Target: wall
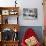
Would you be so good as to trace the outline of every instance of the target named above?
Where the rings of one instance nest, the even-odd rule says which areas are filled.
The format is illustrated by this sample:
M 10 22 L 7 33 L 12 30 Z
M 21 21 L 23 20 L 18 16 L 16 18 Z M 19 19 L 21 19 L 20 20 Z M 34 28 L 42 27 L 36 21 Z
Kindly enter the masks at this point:
M 44 40 L 45 46 L 46 46 L 46 0 L 44 0 L 43 4 L 44 2 Z
M 17 2 L 20 7 L 19 11 L 20 9 L 19 13 L 20 12 L 19 16 L 20 14 L 19 20 L 19 24 L 22 26 L 43 26 L 43 11 L 42 0 L 17 0 Z M 38 10 L 38 18 L 35 20 L 24 20 L 23 17 L 22 13 L 23 15 L 22 9 L 25 8 L 37 8 Z M 10 1 L 6 0 L 0 0 L 0 6 L 4 7 L 5 5 L 5 7 L 8 6 L 15 6 L 15 5 L 14 1 L 16 0 L 8 0 Z
M 5 7 L 14 6 L 15 3 L 13 2 L 16 0 L 0 0 L 0 5 L 1 7 Z
M 24 20 L 23 18 L 22 11 L 21 9 L 20 19 L 19 17 L 20 21 L 20 25 L 23 26 L 43 26 L 43 11 L 42 0 L 28 0 L 30 1 L 26 0 L 22 1 L 24 0 L 19 1 L 19 0 L 17 1 L 20 2 L 22 8 L 19 9 L 28 8 L 37 8 L 38 10 L 38 18 L 35 20 Z
M 46 26 L 46 0 L 44 0 L 44 3 L 43 1 L 44 5 L 43 4 L 44 7 L 44 26 Z

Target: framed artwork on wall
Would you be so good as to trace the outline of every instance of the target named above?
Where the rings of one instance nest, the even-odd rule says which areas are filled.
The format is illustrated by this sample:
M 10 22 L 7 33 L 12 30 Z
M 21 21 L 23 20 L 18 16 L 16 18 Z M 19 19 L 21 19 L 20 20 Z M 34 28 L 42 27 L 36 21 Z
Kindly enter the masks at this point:
M 34 19 L 32 20 L 37 19 L 38 13 L 37 12 L 37 8 L 23 8 L 23 17 L 25 20 L 29 20 Z
M 9 10 L 2 10 L 2 15 L 9 15 Z

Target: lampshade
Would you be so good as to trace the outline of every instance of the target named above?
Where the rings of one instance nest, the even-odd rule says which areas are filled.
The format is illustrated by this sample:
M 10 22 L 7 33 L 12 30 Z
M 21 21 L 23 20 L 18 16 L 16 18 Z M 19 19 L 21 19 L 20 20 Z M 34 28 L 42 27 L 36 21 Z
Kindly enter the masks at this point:
M 14 32 L 17 32 L 17 29 L 15 27 Z

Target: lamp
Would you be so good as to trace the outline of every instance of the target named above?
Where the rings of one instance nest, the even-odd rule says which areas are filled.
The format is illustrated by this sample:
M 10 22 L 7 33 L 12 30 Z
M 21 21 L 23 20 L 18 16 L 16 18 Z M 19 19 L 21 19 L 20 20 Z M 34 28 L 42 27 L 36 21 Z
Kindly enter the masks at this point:
M 16 28 L 15 30 L 14 28 L 14 32 L 17 32 Z
M 17 3 L 16 1 L 18 0 L 15 0 L 15 8 Z

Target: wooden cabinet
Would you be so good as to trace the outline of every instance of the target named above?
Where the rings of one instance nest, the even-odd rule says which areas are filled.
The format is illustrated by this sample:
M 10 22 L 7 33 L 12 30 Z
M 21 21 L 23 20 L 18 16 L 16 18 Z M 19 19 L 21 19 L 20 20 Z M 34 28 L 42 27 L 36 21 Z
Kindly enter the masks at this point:
M 19 31 L 18 17 L 19 17 L 19 7 L 0 7 L 0 32 L 2 33 L 0 35 L 1 35 L 1 38 L 0 39 L 2 40 L 0 41 L 0 46 L 18 46 L 19 39 L 16 40 L 16 38 L 15 37 L 18 37 L 17 35 L 18 35 L 18 31 Z M 9 36 L 11 37 L 11 39 L 9 39 Z M 7 33 L 4 35 L 5 32 Z M 2 38 L 2 35 L 4 35 Z M 10 34 L 12 32 L 12 34 Z M 5 35 L 7 35 L 7 36 L 5 36 Z M 8 38 L 8 41 L 7 41 Z M 10 32 L 8 33 L 8 32 Z M 5 36 L 5 38 L 4 37 Z M 6 38 L 6 40 L 5 39 Z M 10 36 L 11 35 L 11 36 Z M 7 37 L 7 38 L 6 37 Z
M 2 24 L 18 24 L 18 20 L 19 12 L 19 7 L 0 7 L 0 23 Z M 15 23 L 13 23 L 13 22 L 14 22 Z
M 0 40 L 0 46 L 2 46 L 2 42 Z
M 3 42 L 0 42 L 0 46 L 18 46 L 18 42 L 20 41 L 7 41 Z
M 3 46 L 18 46 L 18 41 L 6 41 L 1 43 L 3 43 Z

